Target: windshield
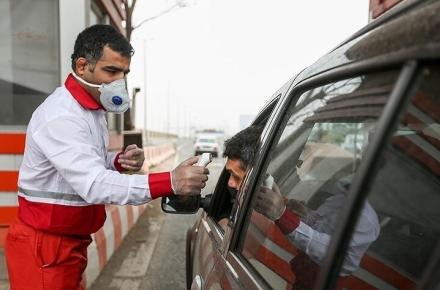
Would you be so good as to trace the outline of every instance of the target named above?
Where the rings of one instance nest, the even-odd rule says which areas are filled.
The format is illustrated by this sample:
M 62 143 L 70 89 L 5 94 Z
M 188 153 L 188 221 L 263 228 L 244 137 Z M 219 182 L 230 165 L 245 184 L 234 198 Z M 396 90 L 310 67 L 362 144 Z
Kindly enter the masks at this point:
M 198 139 L 198 141 L 196 142 L 203 143 L 216 143 L 216 140 L 214 139 Z

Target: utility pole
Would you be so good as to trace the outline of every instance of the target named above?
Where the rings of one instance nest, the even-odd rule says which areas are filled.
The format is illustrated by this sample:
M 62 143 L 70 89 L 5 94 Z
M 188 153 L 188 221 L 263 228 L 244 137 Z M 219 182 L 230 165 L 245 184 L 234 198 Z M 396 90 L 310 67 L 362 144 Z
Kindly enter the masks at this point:
M 147 99 L 147 41 L 148 40 L 144 39 L 144 124 L 145 138 L 145 142 L 147 145 L 149 139 L 147 125 L 148 108 Z

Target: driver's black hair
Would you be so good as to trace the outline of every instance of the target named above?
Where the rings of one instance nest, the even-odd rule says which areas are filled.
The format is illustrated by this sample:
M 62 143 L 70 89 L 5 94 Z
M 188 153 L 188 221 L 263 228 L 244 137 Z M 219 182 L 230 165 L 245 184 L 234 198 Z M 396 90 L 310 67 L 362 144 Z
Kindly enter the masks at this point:
M 107 44 L 112 50 L 121 54 L 122 56 L 130 58 L 134 53 L 133 48 L 124 35 L 123 35 L 112 26 L 110 25 L 97 24 L 84 29 L 77 37 L 75 42 L 73 54 L 71 56 L 71 65 L 74 72 L 75 70 L 75 64 L 77 59 L 81 57 L 85 58 L 90 62 L 95 63 L 102 57 L 103 49 Z
M 246 170 L 249 165 L 252 161 L 256 153 L 258 147 L 257 145 L 263 129 L 263 126 L 258 126 L 254 125 L 246 128 L 239 132 L 235 135 L 229 139 L 224 142 L 224 148 L 223 157 L 226 157 L 230 159 L 241 160 L 242 169 Z

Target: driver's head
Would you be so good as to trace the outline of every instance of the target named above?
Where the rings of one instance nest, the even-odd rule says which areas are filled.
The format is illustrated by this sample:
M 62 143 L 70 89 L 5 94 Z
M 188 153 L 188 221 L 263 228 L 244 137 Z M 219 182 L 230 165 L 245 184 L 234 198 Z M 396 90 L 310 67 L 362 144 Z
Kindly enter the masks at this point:
M 226 166 L 226 170 L 230 173 L 230 177 L 228 181 L 228 186 L 236 190 L 239 189 L 244 178 L 248 167 L 252 161 L 256 153 L 257 148 L 257 144 L 261 135 L 263 127 L 261 126 L 251 126 L 239 132 L 229 139 L 225 141 L 223 156 L 227 158 Z

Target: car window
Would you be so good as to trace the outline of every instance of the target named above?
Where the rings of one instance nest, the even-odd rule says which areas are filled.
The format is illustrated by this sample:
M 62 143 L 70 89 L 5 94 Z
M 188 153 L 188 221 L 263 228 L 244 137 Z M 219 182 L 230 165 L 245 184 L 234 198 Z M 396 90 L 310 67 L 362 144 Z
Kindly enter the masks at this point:
M 355 77 L 318 87 L 302 93 L 296 104 L 291 106 L 288 111 L 275 146 L 270 149 L 267 168 L 261 176 L 253 196 L 247 222 L 247 227 L 244 231 L 239 251 L 252 268 L 274 289 L 311 289 L 325 255 L 333 233 L 339 222 L 339 213 L 344 206 L 349 186 L 362 158 L 363 153 L 374 131 L 375 126 L 397 77 L 397 71 Z M 377 215 L 372 208 L 367 206 L 366 220 L 362 220 L 359 225 L 364 236 L 361 242 L 356 244 L 353 257 L 344 267 L 344 273 L 353 272 L 366 249 L 377 237 L 379 229 Z
M 367 286 L 379 289 L 414 289 L 421 282 L 428 267 L 430 258 L 439 259 L 433 254 L 438 251 L 440 236 L 440 78 L 440 66 L 428 66 L 423 72 L 423 78 L 420 86 L 410 100 L 390 141 L 380 158 L 378 170 L 368 194 L 367 203 L 376 214 L 380 225 L 380 232 L 376 240 L 372 243 L 360 262 L 360 266 L 349 277 L 341 271 L 338 288 L 357 289 Z M 347 251 L 345 260 L 350 259 L 351 252 Z M 356 240 L 354 232 L 351 240 Z M 439 281 L 437 276 L 437 286 Z
M 208 215 L 213 219 L 214 223 L 218 225 L 218 228 L 223 234 L 229 222 L 235 222 L 235 218 L 231 220 L 231 212 L 237 212 L 237 191 L 228 186 L 228 181 L 230 177 L 230 173 L 224 168 L 218 180 L 209 206 Z M 268 104 L 269 105 L 262 110 L 256 118 L 256 121 L 251 125 L 256 125 L 265 127 L 271 115 L 281 96 L 280 94 Z M 255 146 L 261 146 L 260 142 Z
M 216 143 L 216 140 L 214 139 L 198 139 L 197 143 L 198 142 L 203 143 Z

